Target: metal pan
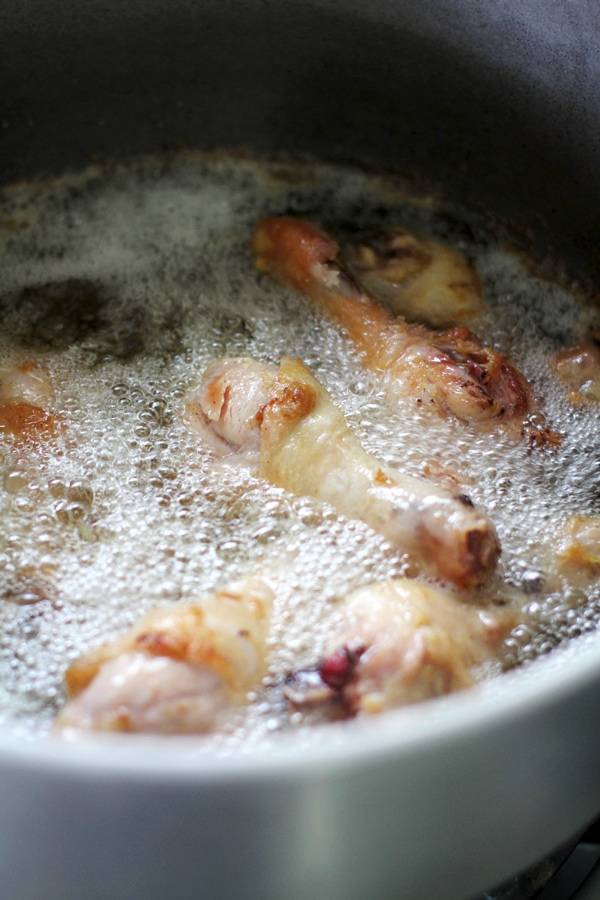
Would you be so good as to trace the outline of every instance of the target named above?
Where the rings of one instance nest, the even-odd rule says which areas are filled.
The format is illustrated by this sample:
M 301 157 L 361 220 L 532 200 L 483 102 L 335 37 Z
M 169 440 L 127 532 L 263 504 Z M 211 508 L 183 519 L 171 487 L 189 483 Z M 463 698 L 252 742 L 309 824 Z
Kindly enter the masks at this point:
M 300 153 L 392 168 L 511 222 L 521 235 L 557 252 L 581 275 L 599 277 L 597 238 L 600 228 L 600 12 L 593 0 L 472 3 L 467 0 L 419 0 L 328 3 L 324 0 L 129 0 L 68 0 L 30 4 L 7 0 L 3 3 L 0 111 L 0 175 L 3 181 L 74 167 L 94 159 L 189 145 Z M 599 737 L 600 634 L 480 689 L 342 729 L 332 726 L 310 750 L 285 740 L 273 751 L 212 760 L 185 740 L 98 740 L 88 745 L 24 744 L 0 735 L 0 877 L 3 895 L 14 900 L 81 898 L 310 898 L 465 898 L 532 862 L 585 825 L 600 809 Z

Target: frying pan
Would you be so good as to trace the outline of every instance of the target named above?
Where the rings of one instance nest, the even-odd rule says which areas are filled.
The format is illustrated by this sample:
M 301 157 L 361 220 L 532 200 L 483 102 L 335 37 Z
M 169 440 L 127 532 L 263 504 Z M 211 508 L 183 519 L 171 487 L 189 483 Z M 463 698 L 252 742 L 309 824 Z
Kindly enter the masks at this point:
M 557 253 L 578 276 L 598 280 L 600 208 L 600 10 L 594 0 L 503 0 L 475 3 L 464 0 L 345 0 L 128 0 L 3 1 L 1 18 L 0 173 L 2 181 L 61 171 L 98 159 L 187 146 L 241 148 L 348 160 L 399 172 L 506 221 L 520 241 Z M 185 739 L 99 739 L 86 744 L 28 743 L 0 735 L 0 881 L 3 895 L 12 900 L 83 898 L 228 898 L 361 900 L 383 898 L 466 898 L 533 862 L 587 823 L 600 810 L 600 715 L 600 635 L 592 634 L 522 670 L 473 691 L 363 722 L 323 730 L 309 746 L 289 737 L 269 748 L 215 759 Z

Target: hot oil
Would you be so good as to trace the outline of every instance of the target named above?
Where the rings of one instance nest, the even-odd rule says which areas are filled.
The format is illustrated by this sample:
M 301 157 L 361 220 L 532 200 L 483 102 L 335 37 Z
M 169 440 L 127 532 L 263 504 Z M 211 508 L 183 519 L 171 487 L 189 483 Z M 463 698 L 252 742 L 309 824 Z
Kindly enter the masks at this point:
M 1 440 L 0 547 L 2 637 L 0 641 L 0 718 L 5 727 L 32 738 L 45 733 L 63 700 L 62 677 L 69 662 L 159 605 L 194 601 L 215 587 L 245 573 L 266 574 L 276 585 L 269 677 L 225 735 L 211 739 L 228 746 L 263 740 L 265 735 L 294 724 L 275 686 L 288 671 L 316 661 L 335 628 L 336 614 L 344 594 L 368 582 L 402 575 L 407 562 L 385 541 L 359 522 L 342 520 L 325 504 L 293 497 L 227 462 L 217 463 L 182 421 L 183 395 L 211 359 L 224 355 L 247 355 L 276 363 L 283 354 L 301 356 L 331 393 L 368 449 L 409 474 L 442 467 L 459 476 L 472 498 L 493 516 L 504 548 L 499 571 L 482 593 L 489 602 L 517 602 L 527 620 L 507 640 L 503 663 L 511 666 L 545 652 L 561 640 L 593 628 L 600 598 L 591 588 L 586 599 L 563 580 L 548 577 L 549 546 L 570 514 L 600 512 L 597 409 L 572 410 L 549 368 L 549 354 L 584 330 L 589 314 L 567 291 L 535 279 L 511 253 L 428 204 L 409 201 L 383 180 L 341 167 L 288 167 L 222 158 L 183 156 L 88 171 L 49 183 L 6 188 L 0 202 L 0 221 L 20 224 L 3 231 L 1 301 L 5 330 L 0 342 L 0 364 L 34 357 L 49 369 L 56 389 L 56 410 L 66 425 L 57 439 L 41 449 Z M 391 413 L 382 383 L 365 371 L 345 337 L 303 299 L 256 275 L 247 243 L 257 217 L 285 212 L 312 216 L 329 226 L 399 224 L 446 239 L 474 258 L 485 284 L 488 310 L 473 327 L 489 343 L 510 354 L 531 380 L 551 424 L 565 435 L 558 451 L 537 453 L 499 433 L 479 434 L 458 423 L 421 414 L 408 400 Z

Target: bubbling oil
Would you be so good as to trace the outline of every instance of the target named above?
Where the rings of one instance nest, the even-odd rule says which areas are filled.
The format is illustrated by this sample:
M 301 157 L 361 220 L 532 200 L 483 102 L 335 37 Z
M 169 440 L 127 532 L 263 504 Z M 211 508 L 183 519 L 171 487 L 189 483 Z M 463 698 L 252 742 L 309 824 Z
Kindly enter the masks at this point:
M 334 631 L 341 598 L 364 583 L 402 575 L 407 561 L 363 523 L 340 518 L 325 504 L 288 495 L 226 461 L 217 463 L 182 421 L 183 395 L 213 357 L 243 354 L 276 363 L 283 354 L 301 356 L 331 393 L 367 449 L 405 472 L 419 475 L 434 464 L 456 473 L 471 495 L 494 519 L 504 548 L 498 572 L 482 592 L 488 602 L 512 601 L 523 608 L 523 622 L 506 641 L 503 663 L 511 667 L 544 653 L 561 641 L 596 627 L 600 595 L 593 587 L 583 596 L 563 581 L 547 582 L 549 549 L 570 514 L 600 512 L 599 408 L 572 409 L 549 367 L 550 354 L 586 329 L 594 313 L 564 288 L 536 279 L 520 260 L 476 225 L 429 201 L 408 196 L 393 183 L 347 167 L 291 165 L 189 154 L 94 168 L 56 180 L 8 187 L 0 194 L 0 302 L 5 328 L 0 340 L 0 366 L 25 357 L 38 359 L 50 371 L 56 391 L 55 410 L 67 424 L 55 441 L 45 447 L 19 446 L 0 436 L 0 725 L 29 739 L 44 736 L 63 701 L 64 668 L 76 657 L 129 626 L 156 605 L 192 602 L 230 579 L 250 573 L 268 575 L 277 585 L 267 680 L 224 734 L 209 739 L 230 746 L 253 743 L 278 730 L 303 724 L 303 716 L 289 713 L 275 687 L 285 673 L 317 660 Z M 552 425 L 564 435 L 560 449 L 534 453 L 499 433 L 481 434 L 457 422 L 426 416 L 407 399 L 391 411 L 381 382 L 366 371 L 344 335 L 300 297 L 256 274 L 247 243 L 257 218 L 281 212 L 309 216 L 334 230 L 394 223 L 446 240 L 472 258 L 484 283 L 488 309 L 472 326 L 488 343 L 509 354 L 530 379 Z

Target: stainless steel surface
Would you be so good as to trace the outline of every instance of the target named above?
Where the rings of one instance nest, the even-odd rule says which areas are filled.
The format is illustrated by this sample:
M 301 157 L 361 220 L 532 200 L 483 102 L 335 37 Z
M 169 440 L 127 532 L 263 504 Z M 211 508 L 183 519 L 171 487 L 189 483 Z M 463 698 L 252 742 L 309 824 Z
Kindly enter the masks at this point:
M 600 804 L 600 774 L 597 763 L 598 640 L 560 655 L 535 669 L 506 677 L 502 685 L 397 713 L 378 723 L 356 723 L 355 728 L 323 730 L 321 742 L 312 749 L 285 742 L 276 749 L 226 759 L 202 758 L 185 739 L 170 742 L 111 740 L 80 747 L 56 745 L 25 747 L 5 741 L 2 749 L 1 874 L 7 895 L 15 898 L 196 897 L 199 884 L 207 897 L 274 898 L 405 898 L 438 897 L 463 900 L 547 854 L 596 814 Z
M 591 274 L 598 273 L 600 69 L 598 5 L 590 0 L 477 3 L 420 0 L 361 2 L 186 0 L 100 0 L 26 3 L 4 0 L 2 22 L 0 176 L 4 180 L 80 164 L 97 154 L 112 156 L 186 144 L 237 146 L 348 158 L 393 168 L 446 187 L 449 195 L 480 204 L 536 234 Z M 0 737 L 0 880 L 3 896 L 18 900 L 197 898 L 345 898 L 434 898 L 464 900 L 543 856 L 589 821 L 600 809 L 599 737 L 600 639 L 591 640 L 487 689 L 392 715 L 385 720 L 322 732 L 318 747 L 282 743 L 271 751 L 218 760 L 206 759 L 182 743 L 103 741 L 91 746 L 26 745 Z

